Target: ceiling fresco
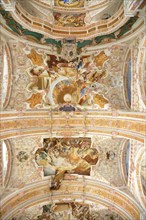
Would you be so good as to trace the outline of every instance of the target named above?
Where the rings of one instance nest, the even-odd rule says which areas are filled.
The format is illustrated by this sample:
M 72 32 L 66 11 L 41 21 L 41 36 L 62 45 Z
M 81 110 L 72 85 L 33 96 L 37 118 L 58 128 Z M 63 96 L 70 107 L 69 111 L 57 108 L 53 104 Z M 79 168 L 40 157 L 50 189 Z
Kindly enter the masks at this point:
M 17 0 L 25 9 L 29 10 L 28 7 L 28 6 L 32 5 L 37 8 L 45 6 L 46 8 L 46 5 L 49 10 L 49 6 L 52 6 L 52 8 L 57 10 L 62 9 L 60 10 L 64 11 L 68 10 L 67 11 L 71 9 L 75 10 L 79 12 L 87 7 L 91 10 L 91 9 L 94 10 L 97 8 L 98 14 L 102 8 L 103 12 L 106 8 L 110 9 L 110 13 L 112 10 L 113 12 L 116 7 L 114 9 L 111 7 L 109 6 L 113 6 L 113 4 L 117 1 L 113 0 L 106 0 L 108 1 L 102 0 L 38 0 L 40 1 L 34 0 L 30 2 L 27 0 L 25 0 L 26 4 L 24 4 L 23 0 Z M 117 4 L 118 8 L 122 3 L 122 0 L 119 0 L 119 1 Z
M 146 216 L 145 210 L 146 204 L 145 198 L 146 194 L 145 131 L 145 110 L 146 78 L 144 72 L 146 66 L 144 62 L 146 41 L 145 36 L 145 15 L 144 2 L 136 0 L 130 1 L 128 5 L 126 0 L 71 0 L 3 0 L 0 6 L 1 29 L 2 35 L 0 45 L 0 76 L 2 96 L 0 100 L 1 108 L 1 122 L 2 139 L 0 143 L 0 194 L 1 198 L 0 213 L 1 220 L 144 220 Z
M 37 150 L 35 154 L 35 159 L 38 166 L 43 166 L 44 177 L 45 176 L 55 175 L 51 183 L 51 188 L 49 189 L 58 189 L 65 174 L 66 173 L 70 173 L 82 175 L 90 175 L 91 165 L 95 165 L 97 163 L 98 159 L 98 153 L 97 149 L 93 148 L 90 148 L 91 142 L 91 140 L 87 138 L 66 139 L 58 139 L 52 138 L 54 139 L 44 139 L 44 144 L 43 142 L 44 147 Z
M 62 15 L 59 13 L 54 13 L 53 15 L 55 20 L 54 23 L 56 25 L 62 27 L 80 27 L 85 25 L 84 18 L 85 18 L 85 14 L 75 15 Z
M 59 30 L 59 26 L 70 27 L 80 27 L 89 26 L 89 28 L 91 24 L 96 24 L 97 22 L 98 21 L 102 21 L 101 22 L 110 18 L 118 11 L 122 3 L 122 0 L 117 1 L 113 0 L 112 2 L 103 0 L 85 1 L 86 0 L 79 2 L 80 1 L 75 1 L 71 2 L 70 0 L 64 1 L 45 1 L 47 2 L 41 1 L 30 1 L 26 0 L 24 1 L 26 2 L 18 0 L 16 4 L 16 8 L 18 8 L 18 13 L 23 10 L 25 9 L 25 10 L 27 16 L 29 12 L 29 15 L 34 17 L 35 18 L 41 19 L 50 25 L 54 25 L 52 26 L 55 27 Z M 76 29 L 80 32 L 81 30 Z M 113 7 L 114 4 L 114 9 Z M 104 26 L 104 21 L 103 24 Z
M 123 155 L 122 151 L 123 147 L 127 142 L 125 139 L 118 138 L 114 139 L 102 136 L 94 136 L 91 138 L 80 137 L 76 138 L 55 138 L 39 136 L 35 136 L 33 137 L 15 138 L 10 141 L 11 149 L 13 157 L 13 161 L 11 169 L 11 176 L 9 182 L 8 189 L 7 193 L 15 188 L 21 189 L 23 187 L 28 184 L 39 181 L 43 179 L 48 179 L 50 183 L 50 190 L 59 189 L 63 179 L 66 178 L 71 181 L 76 179 L 80 176 L 92 177 L 105 183 L 115 186 L 120 186 L 125 185 L 122 172 L 120 163 L 122 161 L 124 170 L 127 163 L 122 160 Z M 7 161 L 10 160 L 8 152 Z M 5 169 L 6 171 L 7 167 L 6 165 Z
M 83 220 L 118 220 L 122 220 L 124 219 L 117 214 L 112 211 L 108 210 L 105 206 L 99 204 L 96 208 L 94 205 L 85 204 L 85 203 L 74 202 L 71 202 L 67 203 L 59 203 L 43 205 L 39 208 L 41 214 L 37 216 L 36 214 L 32 211 L 39 207 L 34 206 L 36 207 L 29 208 L 23 213 L 21 213 L 21 215 L 25 215 L 24 217 L 22 216 L 20 218 L 19 214 L 16 216 L 18 217 L 14 217 L 10 220 L 28 220 L 32 219 L 37 220 Z
M 82 0 L 55 0 L 54 2 L 56 6 L 67 7 L 74 7 L 72 8 L 77 7 L 78 8 L 79 6 L 79 8 L 84 6 L 84 2 L 86 1 Z
M 83 55 L 77 55 L 77 52 L 73 42 L 66 42 L 59 56 L 56 51 L 53 55 L 53 47 L 51 52 L 47 54 L 47 50 L 42 50 L 31 47 L 25 44 L 16 45 L 15 43 L 10 44 L 10 50 L 12 53 L 12 57 L 18 57 L 14 65 L 15 70 L 13 74 L 15 83 L 12 89 L 13 98 L 10 100 L 8 108 L 23 109 L 48 109 L 52 108 L 61 111 L 73 111 L 85 109 L 101 109 L 108 110 L 113 108 L 116 109 L 127 109 L 123 98 L 124 96 L 123 88 L 124 90 L 124 84 L 122 74 L 122 64 L 116 66 L 116 62 L 122 61 L 122 58 L 126 52 L 126 48 L 118 46 L 116 47 L 103 50 L 98 50 L 95 54 L 91 55 L 87 54 Z

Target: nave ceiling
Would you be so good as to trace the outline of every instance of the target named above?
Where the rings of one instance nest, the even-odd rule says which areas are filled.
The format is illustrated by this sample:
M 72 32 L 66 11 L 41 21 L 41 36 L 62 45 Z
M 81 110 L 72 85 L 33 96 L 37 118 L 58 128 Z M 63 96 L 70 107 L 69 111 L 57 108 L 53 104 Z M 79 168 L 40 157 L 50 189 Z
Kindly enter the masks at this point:
M 1 73 L 1 144 L 0 153 L 1 161 L 0 172 L 1 202 L 0 215 L 3 220 L 114 220 L 144 220 L 146 216 L 145 210 L 146 204 L 146 179 L 145 148 L 145 109 L 146 99 L 145 48 L 146 44 L 145 31 L 145 1 L 139 0 L 110 0 L 106 1 L 102 0 L 31 0 L 2 0 L 1 9 L 1 32 L 0 55 L 2 61 L 0 65 Z

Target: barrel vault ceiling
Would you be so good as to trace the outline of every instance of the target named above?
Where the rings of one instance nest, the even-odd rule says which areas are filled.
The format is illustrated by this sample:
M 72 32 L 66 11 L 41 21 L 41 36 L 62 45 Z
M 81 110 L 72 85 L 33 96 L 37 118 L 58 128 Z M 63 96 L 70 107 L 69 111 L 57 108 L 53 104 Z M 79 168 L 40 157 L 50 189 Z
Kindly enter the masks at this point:
M 1 108 L 0 177 L 0 219 L 5 220 L 140 220 L 146 219 L 146 161 L 145 138 L 146 126 L 145 122 L 146 88 L 146 78 L 145 49 L 146 45 L 145 26 L 146 5 L 144 0 L 1 0 L 0 6 L 1 36 L 0 48 Z

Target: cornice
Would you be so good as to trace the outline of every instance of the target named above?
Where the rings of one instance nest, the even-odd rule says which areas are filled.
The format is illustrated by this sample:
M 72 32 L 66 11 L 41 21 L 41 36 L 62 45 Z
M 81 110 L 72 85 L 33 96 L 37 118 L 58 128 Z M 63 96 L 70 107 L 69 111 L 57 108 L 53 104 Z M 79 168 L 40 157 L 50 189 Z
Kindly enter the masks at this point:
M 127 22 L 129 18 L 124 16 L 124 9 L 123 4 L 120 8 L 114 15 L 107 20 L 101 20 L 90 25 L 82 27 L 58 27 L 53 25 L 48 22 L 44 21 L 41 19 L 33 16 L 26 12 L 18 2 L 15 6 L 15 11 L 12 11 L 12 15 L 14 19 L 18 21 L 18 19 L 20 23 L 27 28 L 31 28 L 33 30 L 37 32 L 38 31 L 41 33 L 57 39 L 67 38 L 86 39 L 90 39 L 97 36 L 104 35 L 111 33 L 115 31 Z

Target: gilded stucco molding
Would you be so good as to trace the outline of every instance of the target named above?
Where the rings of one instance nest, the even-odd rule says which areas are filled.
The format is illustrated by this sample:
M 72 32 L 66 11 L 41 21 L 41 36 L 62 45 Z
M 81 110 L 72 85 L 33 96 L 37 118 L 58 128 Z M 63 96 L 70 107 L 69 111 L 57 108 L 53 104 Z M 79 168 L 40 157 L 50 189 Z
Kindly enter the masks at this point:
M 139 114 L 139 119 L 137 114 L 133 119 L 129 118 L 135 116 L 131 113 L 120 113 L 116 115 L 116 113 L 108 112 L 102 114 L 98 112 L 98 113 L 90 111 L 85 114 L 84 112 L 77 112 L 70 114 L 65 115 L 57 112 L 49 112 L 45 111 L 35 112 L 32 111 L 30 112 L 13 113 L 3 112 L 1 116 L 2 120 L 1 121 L 1 138 L 6 139 L 6 138 L 19 137 L 27 135 L 41 134 L 45 133 L 49 133 L 53 135 L 62 136 L 74 136 L 84 134 L 82 135 L 87 135 L 91 134 L 98 133 L 109 135 L 115 137 L 123 137 L 133 139 L 144 142 L 145 129 L 145 125 L 144 114 Z

